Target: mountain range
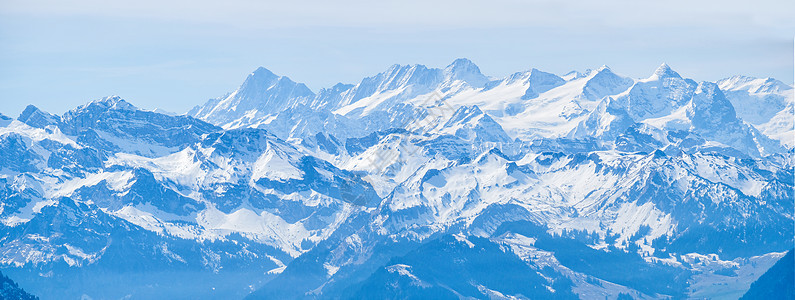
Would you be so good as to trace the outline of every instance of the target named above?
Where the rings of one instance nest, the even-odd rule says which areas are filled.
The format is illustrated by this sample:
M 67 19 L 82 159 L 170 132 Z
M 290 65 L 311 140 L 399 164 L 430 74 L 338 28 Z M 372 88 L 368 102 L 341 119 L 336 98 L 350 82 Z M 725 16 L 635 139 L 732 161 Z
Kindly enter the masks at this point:
M 175 299 L 217 298 L 280 299 L 441 298 L 598 298 L 619 299 L 698 298 L 737 299 L 793 246 L 795 234 L 794 170 L 795 132 L 793 87 L 774 79 L 736 76 L 713 82 L 695 82 L 664 64 L 643 79 L 623 77 L 606 66 L 560 76 L 534 69 L 499 78 L 488 77 L 470 60 L 460 58 L 443 68 L 397 64 L 356 84 L 340 84 L 314 92 L 305 85 L 258 67 L 237 90 L 177 115 L 142 109 L 117 96 L 98 99 L 57 116 L 30 105 L 16 119 L 0 115 L 0 270 L 27 291 L 44 299 L 114 298 Z

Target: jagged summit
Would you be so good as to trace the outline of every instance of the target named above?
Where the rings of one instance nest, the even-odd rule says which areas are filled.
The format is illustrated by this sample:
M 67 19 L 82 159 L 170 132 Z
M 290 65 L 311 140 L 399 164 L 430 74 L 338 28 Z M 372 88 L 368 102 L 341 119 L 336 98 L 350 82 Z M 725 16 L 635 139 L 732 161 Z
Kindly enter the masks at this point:
M 34 127 L 42 128 L 48 125 L 52 125 L 56 124 L 60 121 L 59 117 L 41 110 L 37 107 L 33 105 L 28 105 L 18 117 L 17 120 L 27 124 Z
M 273 72 L 266 68 L 262 66 L 260 66 L 252 72 L 249 76 L 250 77 L 258 77 L 262 78 L 267 77 L 280 77 L 276 75 Z
M 770 94 L 758 87 L 777 84 L 775 80 L 735 78 L 727 91 L 717 84 L 681 78 L 666 65 L 648 81 L 619 76 L 606 66 L 566 79 L 534 68 L 490 81 L 485 87 L 475 86 L 486 78 L 475 64 L 464 58 L 446 66 L 398 65 L 353 84 L 338 84 L 314 94 L 303 85 L 262 67 L 252 71 L 236 91 L 208 102 L 191 113 L 216 125 L 187 116 L 173 116 L 135 108 L 119 97 L 105 97 L 56 117 L 29 105 L 16 121 L 0 116 L 0 243 L 1 268 L 47 299 L 128 295 L 167 298 L 241 298 L 255 287 L 261 289 L 249 299 L 358 298 L 474 298 L 635 299 L 736 297 L 752 280 L 793 245 L 793 148 L 780 149 L 768 136 L 792 139 L 792 89 Z M 176 275 L 191 285 L 172 282 Z
M 597 100 L 609 95 L 615 95 L 628 89 L 633 84 L 633 80 L 616 74 L 607 66 L 603 65 L 602 67 L 592 71 L 585 77 L 587 81 L 583 87 L 583 91 L 586 96 L 593 100 Z
M 536 97 L 540 94 L 547 91 L 564 84 L 565 80 L 551 73 L 544 72 L 539 70 L 533 67 L 529 72 L 527 80 L 529 87 L 525 91 L 525 93 L 522 97 L 522 99 L 531 99 Z
M 679 74 L 672 69 L 668 64 L 664 63 L 663 63 L 656 69 L 651 78 L 659 79 L 670 78 L 682 78 Z
M 93 119 L 101 115 L 111 111 L 140 111 L 137 107 L 131 104 L 119 96 L 114 95 L 93 100 L 86 104 L 66 112 L 61 118 L 62 120 L 67 121 L 77 118 L 82 118 L 90 116 L 89 119 Z
M 764 78 L 760 78 L 738 75 L 722 79 L 717 82 L 721 89 L 732 91 L 746 90 L 750 93 L 778 93 L 794 89 L 793 87 L 774 78 L 768 77 Z
M 269 90 L 280 89 L 290 90 L 291 94 L 294 94 L 298 96 L 311 96 L 315 94 L 304 84 L 296 82 L 286 76 L 279 76 L 264 67 L 259 67 L 247 77 L 238 90 L 238 94 L 246 96 L 258 97 Z
M 295 82 L 287 76 L 280 76 L 275 74 L 267 68 L 260 66 L 256 70 L 249 74 L 244 82 L 238 90 L 244 93 L 256 93 L 260 92 L 264 89 L 274 88 L 276 86 L 282 86 L 288 88 L 294 88 L 298 94 L 306 95 L 315 94 L 304 84 Z
M 20 114 L 17 118 L 17 119 L 21 121 L 28 118 L 32 115 L 35 114 L 43 112 L 37 107 L 34 105 L 30 104 L 25 107 L 25 108 Z
M 601 76 L 619 76 L 613 72 L 611 68 L 606 65 L 604 65 L 592 71 L 587 75 L 594 78 Z
M 138 108 L 117 95 L 109 96 L 93 100 L 84 106 L 83 108 L 94 106 L 101 107 L 110 110 L 110 109 L 121 110 L 138 110 Z
M 285 76 L 280 76 L 263 67 L 259 67 L 247 76 L 245 80 L 237 90 L 222 98 L 211 99 L 202 105 L 189 110 L 188 115 L 216 124 L 232 122 L 248 115 L 255 116 L 263 116 L 278 112 L 297 103 L 303 103 L 316 96 L 304 83 L 298 83 Z
M 459 58 L 454 61 L 444 69 L 447 78 L 454 80 L 462 80 L 475 87 L 482 87 L 485 83 L 489 81 L 488 77 L 482 74 L 478 66 L 468 59 L 464 58 Z
M 479 69 L 477 65 L 473 62 L 467 58 L 456 58 L 451 64 L 447 66 L 447 69 L 453 68 L 474 69 L 478 71 L 479 73 Z
M 529 76 L 533 76 L 535 74 L 540 74 L 538 73 L 547 74 L 552 74 L 550 73 L 544 72 L 536 68 L 532 68 L 527 72 L 531 75 Z

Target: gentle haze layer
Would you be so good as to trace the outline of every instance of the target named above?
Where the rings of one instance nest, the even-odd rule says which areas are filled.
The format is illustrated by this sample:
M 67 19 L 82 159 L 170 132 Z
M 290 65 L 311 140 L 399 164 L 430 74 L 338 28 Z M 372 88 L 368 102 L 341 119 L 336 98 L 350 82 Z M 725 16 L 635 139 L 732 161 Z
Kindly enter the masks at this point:
M 661 63 L 666 62 L 686 76 L 701 80 L 715 80 L 740 73 L 759 77 L 771 76 L 791 84 L 793 80 L 793 36 L 795 3 L 788 1 L 728 1 L 707 3 L 678 0 L 661 2 L 637 1 L 438 1 L 431 3 L 420 1 L 334 1 L 271 2 L 242 0 L 224 1 L 113 1 L 39 1 L 5 0 L 0 3 L 0 113 L 16 116 L 28 103 L 57 114 L 86 102 L 106 95 L 119 95 L 144 108 L 159 108 L 180 113 L 209 99 L 233 90 L 245 76 L 260 65 L 305 84 L 315 91 L 344 79 L 348 84 L 384 70 L 393 63 L 444 66 L 459 57 L 471 58 L 488 75 L 498 77 L 533 67 L 558 74 L 608 65 L 617 72 L 632 77 L 645 77 Z

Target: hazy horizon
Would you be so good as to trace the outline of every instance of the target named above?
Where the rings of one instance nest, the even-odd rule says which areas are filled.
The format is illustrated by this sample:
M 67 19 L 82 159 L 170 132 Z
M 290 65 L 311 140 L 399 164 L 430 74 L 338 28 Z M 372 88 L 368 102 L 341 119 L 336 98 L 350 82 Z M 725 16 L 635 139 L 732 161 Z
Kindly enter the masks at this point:
M 55 1 L 12 1 L 0 5 L 0 92 L 5 97 L 0 112 L 15 118 L 28 103 L 58 114 L 94 99 L 116 94 L 145 109 L 159 108 L 178 113 L 234 90 L 250 72 L 260 66 L 305 84 L 315 92 L 338 82 L 353 83 L 380 72 L 394 64 L 418 64 L 442 68 L 460 56 L 473 60 L 486 75 L 498 78 L 532 68 L 559 74 L 607 65 L 619 74 L 634 78 L 645 78 L 663 62 L 690 79 L 712 81 L 735 75 L 773 77 L 791 85 L 793 80 L 793 21 L 788 15 L 795 4 L 764 1 L 751 4 L 737 0 L 717 5 L 682 2 L 640 3 L 626 1 L 558 3 L 549 1 L 452 2 L 446 1 L 425 4 L 394 2 L 375 4 L 359 1 L 307 4 L 263 3 L 240 0 L 222 4 L 205 1 L 110 3 L 88 1 L 66 4 Z

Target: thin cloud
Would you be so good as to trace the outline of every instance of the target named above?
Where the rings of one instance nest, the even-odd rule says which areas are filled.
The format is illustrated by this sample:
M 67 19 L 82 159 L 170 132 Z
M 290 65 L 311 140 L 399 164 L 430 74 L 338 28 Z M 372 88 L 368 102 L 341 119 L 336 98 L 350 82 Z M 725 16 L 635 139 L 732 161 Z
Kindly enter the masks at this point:
M 703 3 L 683 0 L 661 1 L 614 0 L 610 1 L 515 1 L 511 0 L 489 1 L 368 1 L 354 0 L 332 1 L 260 1 L 244 0 L 210 1 L 205 0 L 193 1 L 184 0 L 168 1 L 143 0 L 139 1 L 112 1 L 90 0 L 69 1 L 47 0 L 11 0 L 0 6 L 0 11 L 7 14 L 20 14 L 155 19 L 175 21 L 223 24 L 253 29 L 288 27 L 339 26 L 357 27 L 432 26 L 448 28 L 483 27 L 551 26 L 584 30 L 594 26 L 605 28 L 637 27 L 642 28 L 694 26 L 705 26 L 735 28 L 749 27 L 772 30 L 777 34 L 790 34 L 795 25 L 790 13 L 795 10 L 795 1 L 722 1 L 718 3 Z

